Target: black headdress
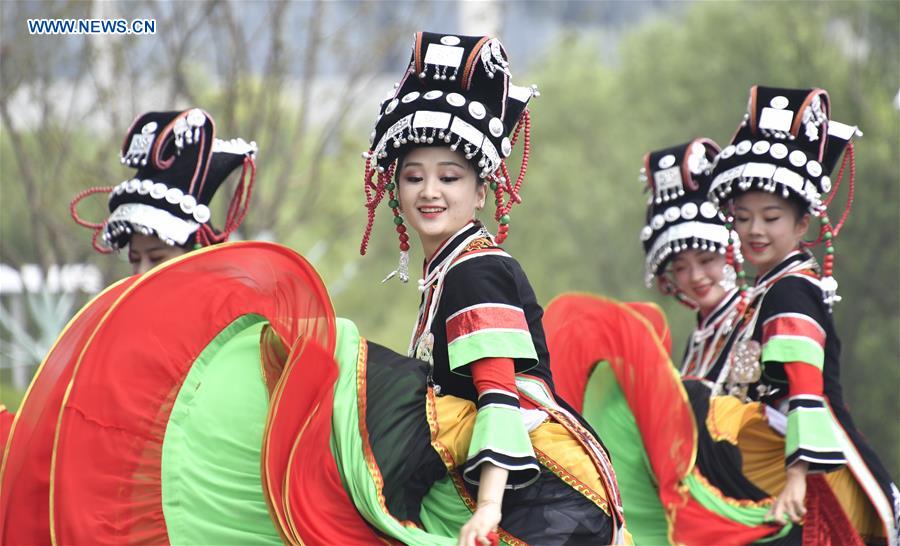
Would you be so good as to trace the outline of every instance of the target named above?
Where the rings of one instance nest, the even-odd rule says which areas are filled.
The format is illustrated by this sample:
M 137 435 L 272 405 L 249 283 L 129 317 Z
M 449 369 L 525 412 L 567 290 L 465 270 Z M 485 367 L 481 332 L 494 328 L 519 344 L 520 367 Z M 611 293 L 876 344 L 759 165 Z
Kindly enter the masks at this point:
M 712 172 L 713 177 L 709 197 L 713 202 L 720 204 L 750 190 L 762 190 L 772 193 L 779 192 L 782 197 L 800 199 L 812 215 L 819 216 L 826 211 L 822 196 L 832 190 L 831 173 L 858 128 L 829 120 L 830 108 L 828 93 L 821 89 L 789 89 L 754 86 L 750 92 L 748 110 L 729 146 L 720 151 Z
M 841 299 L 836 295 L 837 283 L 833 276 L 834 241 L 849 213 L 855 182 L 855 165 L 852 138 L 861 134 L 857 128 L 830 120 L 830 104 L 827 92 L 822 89 L 791 89 L 754 86 L 750 91 L 748 109 L 730 145 L 723 149 L 716 157 L 708 199 L 725 209 L 731 200 L 748 191 L 768 191 L 803 203 L 810 214 L 821 218 L 819 238 L 809 246 L 825 241 L 825 253 L 821 284 L 825 301 L 830 305 Z M 834 196 L 848 162 L 850 167 L 848 204 L 838 223 L 833 226 L 827 214 L 827 207 Z M 840 161 L 841 165 L 834 184 L 830 177 Z M 743 272 L 738 272 L 739 278 L 743 278 Z
M 137 170 L 133 177 L 111 188 L 93 188 L 79 194 L 71 203 L 71 212 L 77 223 L 95 230 L 94 245 L 101 253 L 126 247 L 135 232 L 156 236 L 171 246 L 194 244 L 205 245 L 223 241 L 238 227 L 246 214 L 255 174 L 256 144 L 238 138 L 226 141 L 215 138 L 214 120 L 200 108 L 185 111 L 150 112 L 137 117 L 127 132 L 120 153 L 122 163 Z M 208 206 L 215 193 L 228 176 L 241 165 L 244 169 L 222 231 L 217 233 L 210 225 L 211 212 Z M 77 203 L 86 196 L 98 192 L 109 192 L 109 218 L 101 224 L 86 222 L 78 217 L 75 210 Z M 244 181 L 249 170 L 250 182 Z M 104 246 L 98 246 L 98 235 Z
M 655 277 L 663 274 L 666 266 L 674 255 L 688 249 L 710 250 L 725 254 L 731 232 L 725 228 L 724 218 L 716 206 L 707 200 L 712 162 L 719 148 L 715 142 L 706 138 L 699 138 L 689 142 L 645 154 L 641 178 L 651 192 L 647 209 L 646 224 L 642 229 L 640 235 L 645 254 L 645 280 L 649 286 Z
M 475 166 L 479 177 L 489 182 L 497 203 L 496 219 L 500 224 L 497 239 L 501 243 L 508 233 L 509 212 L 513 204 L 521 201 L 518 193 L 527 167 L 530 133 L 530 121 L 526 108 L 530 99 L 538 94 L 535 87 L 521 87 L 512 85 L 506 51 L 498 39 L 485 36 L 464 36 L 419 32 L 415 36 L 411 59 L 400 82 L 396 84 L 381 104 L 375 127 L 370 136 L 370 148 L 366 153 L 365 188 L 369 218 L 360 251 L 365 254 L 377 206 L 385 196 L 389 196 L 401 242 L 402 261 L 409 247 L 405 227 L 396 204 L 392 179 L 398 159 L 411 147 L 441 143 L 464 154 Z M 524 127 L 523 163 L 516 181 L 510 179 L 505 162 Z M 407 278 L 401 261 L 400 277 Z

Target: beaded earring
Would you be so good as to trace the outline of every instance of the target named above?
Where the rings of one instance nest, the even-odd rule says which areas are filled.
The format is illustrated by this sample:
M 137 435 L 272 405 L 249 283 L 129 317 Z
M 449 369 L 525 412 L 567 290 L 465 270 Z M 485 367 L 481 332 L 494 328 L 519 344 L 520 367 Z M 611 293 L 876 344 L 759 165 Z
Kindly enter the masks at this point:
M 396 184 L 393 180 L 396 165 L 396 161 L 387 169 L 373 165 L 374 156 L 366 152 L 362 155 L 366 158 L 364 177 L 364 191 L 366 196 L 367 222 L 360 248 L 361 256 L 366 254 L 374 223 L 377 208 L 386 195 L 389 199 L 388 204 L 393 213 L 393 219 L 400 243 L 400 258 L 398 268 L 387 275 L 381 282 L 385 282 L 396 276 L 404 283 L 409 281 L 409 238 L 405 224 L 399 208 L 399 203 L 396 192 Z

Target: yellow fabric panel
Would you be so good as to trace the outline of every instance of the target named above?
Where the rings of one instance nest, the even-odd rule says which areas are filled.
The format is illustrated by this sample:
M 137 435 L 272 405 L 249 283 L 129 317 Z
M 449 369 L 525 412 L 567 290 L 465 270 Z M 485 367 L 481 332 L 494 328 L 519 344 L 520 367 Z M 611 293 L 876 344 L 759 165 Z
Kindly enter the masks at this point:
M 609 515 L 609 510 L 607 505 L 608 499 L 601 477 L 590 456 L 578 440 L 562 424 L 546 421 L 530 433 L 531 440 L 540 461 L 563 480 L 597 504 Z
M 853 525 L 864 539 L 870 539 L 876 537 L 884 537 L 884 528 L 874 508 L 865 493 L 859 485 L 852 473 L 846 466 L 837 471 L 826 474 L 825 478 Z
M 599 503 L 604 510 L 608 513 L 606 492 L 597 469 L 583 446 L 562 424 L 547 420 L 529 433 L 531 441 L 541 463 L 570 485 L 592 500 Z M 461 465 L 466 459 L 477 412 L 475 404 L 467 400 L 451 396 L 438 396 L 435 400 L 438 428 L 437 441 L 444 446 L 457 466 Z
M 743 427 L 760 420 L 765 424 L 765 409 L 760 403 L 743 403 L 738 398 L 731 396 L 717 396 L 710 400 L 706 423 L 709 432 L 714 441 L 720 441 L 724 440 L 734 444 L 738 444 L 738 437 Z
M 462 465 L 466 460 L 477 411 L 474 402 L 453 396 L 435 396 L 435 403 L 438 431 L 437 441 L 445 447 L 456 466 Z
M 784 438 L 768 426 L 763 405 L 758 403 L 743 403 L 733 396 L 714 397 L 710 402 L 710 409 L 707 419 L 707 427 L 715 440 L 725 440 L 737 445 L 741 453 L 743 474 L 755 485 L 774 497 L 782 491 L 785 481 L 784 452 Z M 848 468 L 844 467 L 839 470 L 826 474 L 825 478 L 852 524 L 863 537 L 878 537 L 884 534 L 882 524 L 868 498 Z
M 742 456 L 742 470 L 746 477 L 758 487 L 775 497 L 784 487 L 785 474 L 784 463 L 784 438 L 768 426 L 763 405 L 758 403 L 744 403 L 734 396 L 719 396 L 711 399 L 706 424 L 712 438 L 716 441 L 726 441 L 738 447 Z
M 777 496 L 783 490 L 786 478 L 785 467 L 785 439 L 770 427 L 763 414 L 759 419 L 749 419 L 740 430 L 738 437 L 738 446 L 741 452 L 743 473 L 758 487 L 766 492 L 771 496 Z

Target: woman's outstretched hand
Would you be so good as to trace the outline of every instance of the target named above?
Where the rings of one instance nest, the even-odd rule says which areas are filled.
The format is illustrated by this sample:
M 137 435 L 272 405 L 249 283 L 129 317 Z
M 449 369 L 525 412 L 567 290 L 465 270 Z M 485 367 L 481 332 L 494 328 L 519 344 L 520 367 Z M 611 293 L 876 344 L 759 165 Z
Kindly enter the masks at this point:
M 806 491 L 806 477 L 808 470 L 808 463 L 804 461 L 799 461 L 789 467 L 786 471 L 786 480 L 785 487 L 775 500 L 772 507 L 766 515 L 766 520 L 783 525 L 790 521 L 797 523 L 801 523 L 806 513 L 804 503 Z
M 478 507 L 467 523 L 462 527 L 458 541 L 458 546 L 490 546 L 493 544 L 497 544 L 495 531 L 500 523 L 501 517 L 501 509 L 499 503 L 487 503 Z

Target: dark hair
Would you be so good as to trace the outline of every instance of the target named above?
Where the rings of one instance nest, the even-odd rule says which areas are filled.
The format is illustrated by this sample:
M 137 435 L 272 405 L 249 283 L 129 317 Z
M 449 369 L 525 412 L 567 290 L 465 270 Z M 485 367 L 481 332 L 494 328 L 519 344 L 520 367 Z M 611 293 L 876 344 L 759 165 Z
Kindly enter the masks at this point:
M 795 222 L 799 222 L 808 212 L 808 205 L 800 198 L 791 192 L 788 198 L 784 199 L 789 203 L 794 214 Z

